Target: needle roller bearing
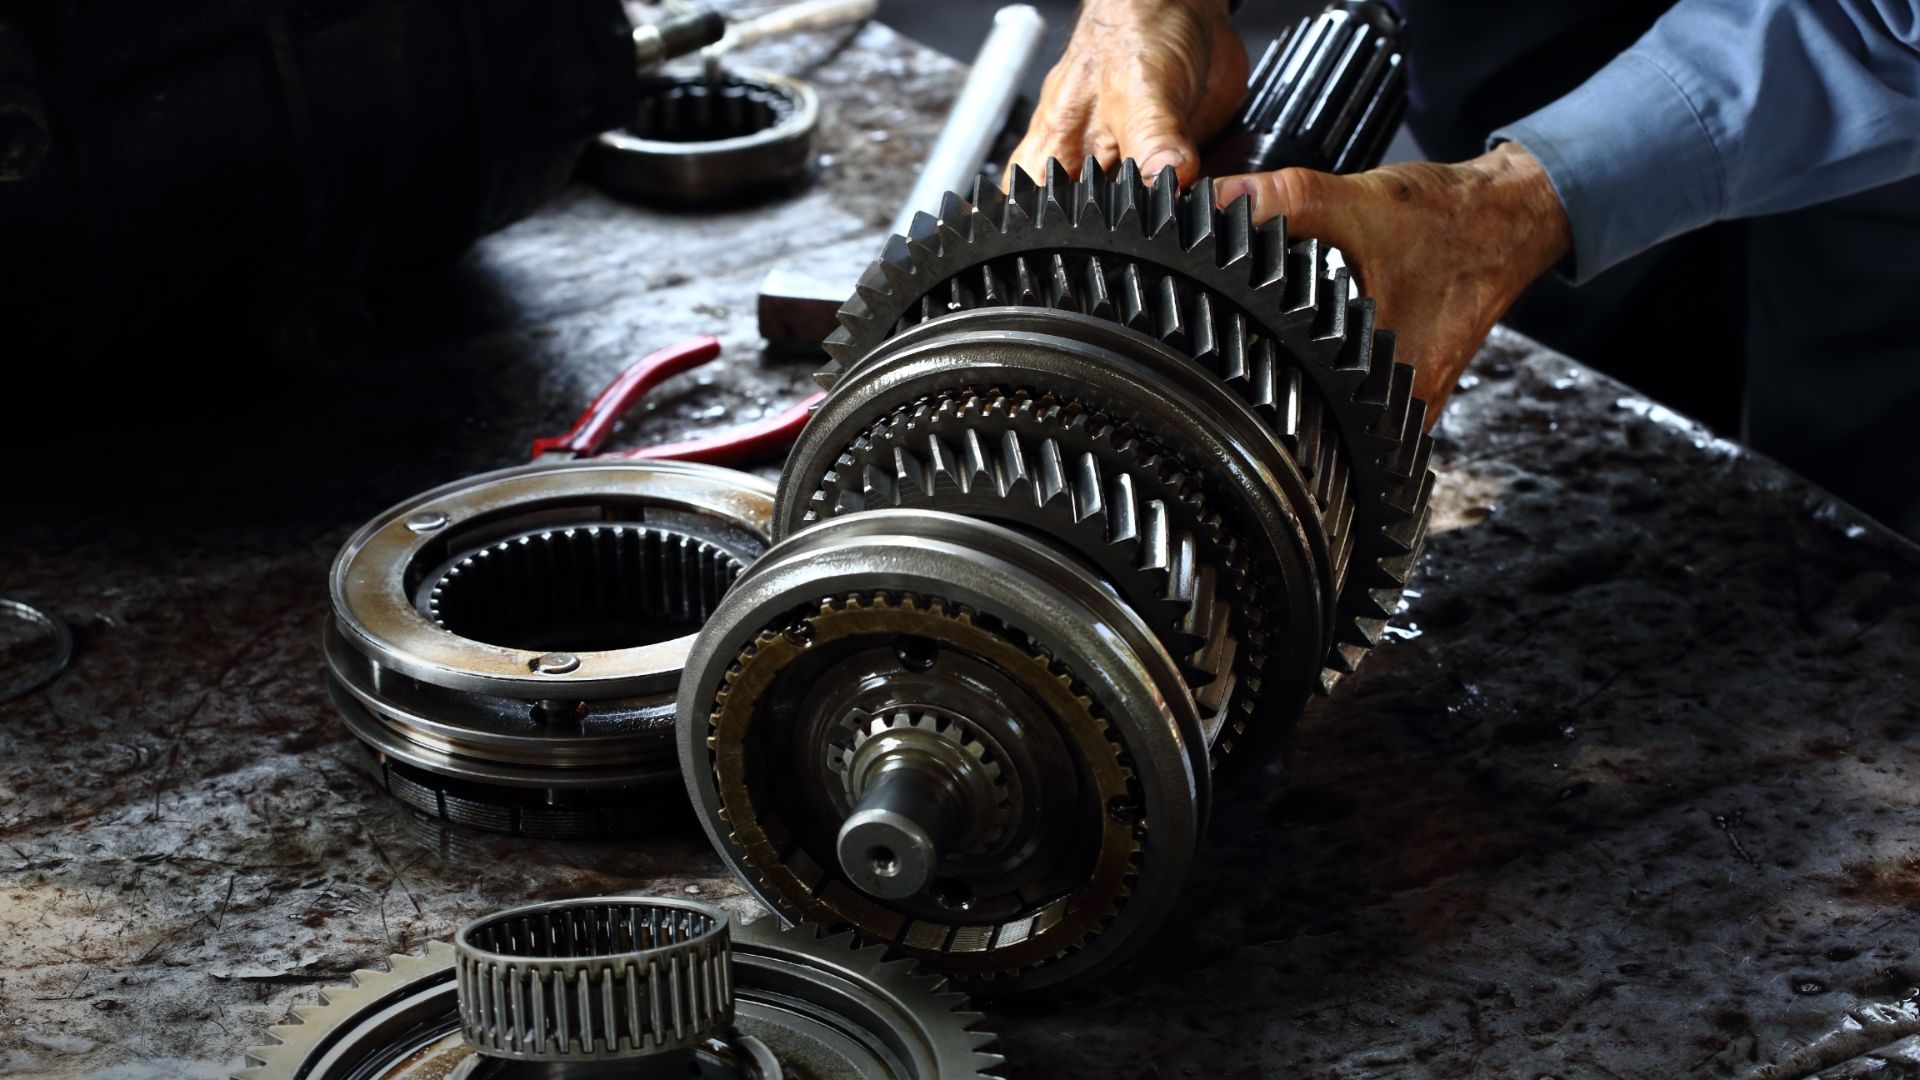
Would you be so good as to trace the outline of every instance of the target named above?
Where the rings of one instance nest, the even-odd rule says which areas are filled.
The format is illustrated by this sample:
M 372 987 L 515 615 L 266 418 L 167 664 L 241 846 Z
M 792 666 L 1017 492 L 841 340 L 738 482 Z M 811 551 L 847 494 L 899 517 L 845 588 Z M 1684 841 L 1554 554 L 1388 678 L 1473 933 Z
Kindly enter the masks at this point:
M 984 180 L 892 240 L 840 313 L 823 400 L 782 472 L 773 522 L 776 543 L 721 602 L 691 652 L 679 704 L 682 765 L 698 811 L 722 855 L 784 919 L 844 927 L 993 992 L 1018 992 L 1085 979 L 1122 960 L 1170 910 L 1206 821 L 1212 774 L 1256 767 L 1276 755 L 1306 699 L 1354 669 L 1396 608 L 1426 531 L 1430 444 L 1409 368 L 1321 244 L 1287 237 L 1282 221 L 1253 225 L 1247 199 L 1216 210 L 1210 181 L 1182 195 L 1170 169 L 1149 187 L 1130 161 L 1108 176 L 1090 158 L 1076 179 L 1055 161 L 1038 182 L 1017 171 L 1006 193 Z

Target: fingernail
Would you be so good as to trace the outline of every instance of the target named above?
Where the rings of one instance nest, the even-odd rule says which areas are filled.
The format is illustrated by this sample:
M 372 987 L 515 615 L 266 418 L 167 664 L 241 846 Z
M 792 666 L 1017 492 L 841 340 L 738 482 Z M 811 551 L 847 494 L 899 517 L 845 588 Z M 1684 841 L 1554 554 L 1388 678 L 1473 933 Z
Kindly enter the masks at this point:
M 1167 149 L 1154 152 L 1140 163 L 1141 174 L 1150 181 L 1155 180 L 1166 167 L 1177 168 L 1188 160 L 1185 152 L 1177 149 Z
M 1216 205 L 1227 206 L 1244 195 L 1249 196 L 1253 194 L 1253 185 L 1248 179 L 1237 177 L 1215 180 L 1214 187 Z

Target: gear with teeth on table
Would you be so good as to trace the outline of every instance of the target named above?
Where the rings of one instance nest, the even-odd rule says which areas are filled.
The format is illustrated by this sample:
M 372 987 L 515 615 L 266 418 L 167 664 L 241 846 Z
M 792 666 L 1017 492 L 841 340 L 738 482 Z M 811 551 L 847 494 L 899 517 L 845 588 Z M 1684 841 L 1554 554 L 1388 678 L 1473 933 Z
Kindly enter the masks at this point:
M 1412 396 L 1412 368 L 1392 361 L 1392 335 L 1374 330 L 1372 300 L 1349 297 L 1347 270 L 1328 267 L 1327 250 L 1315 240 L 1289 241 L 1281 218 L 1253 226 L 1248 198 L 1216 210 L 1210 179 L 1181 195 L 1170 168 L 1148 187 L 1130 159 L 1110 179 L 1090 157 L 1076 181 L 1054 160 L 1039 183 L 1017 168 L 1007 194 L 983 178 L 968 199 L 949 192 L 937 215 L 920 214 L 907 237 L 893 237 L 840 314 L 841 328 L 824 343 L 836 366 L 820 379 L 827 387 L 858 373 L 880 346 L 908 327 L 969 311 L 1015 306 L 1079 312 L 1151 335 L 1194 360 L 1251 405 L 1314 485 L 1316 512 L 1336 553 L 1336 635 L 1328 655 L 1327 683 L 1354 669 L 1397 606 L 1425 531 L 1431 442 L 1422 432 L 1427 406 Z
M 356 970 L 351 985 L 323 990 L 319 1005 L 295 1006 L 293 1021 L 268 1029 L 272 1044 L 251 1048 L 235 1080 L 496 1080 L 563 1075 L 735 1078 L 846 1077 L 862 1080 L 988 1080 L 1004 1059 L 986 1049 L 994 1040 L 962 994 L 846 934 L 822 935 L 809 928 L 783 931 L 769 918 L 737 930 L 717 907 L 643 897 L 615 897 L 544 904 L 480 920 L 462 931 L 459 946 L 430 942 L 424 956 L 393 955 L 386 970 Z M 474 931 L 511 922 L 510 933 L 489 938 Z

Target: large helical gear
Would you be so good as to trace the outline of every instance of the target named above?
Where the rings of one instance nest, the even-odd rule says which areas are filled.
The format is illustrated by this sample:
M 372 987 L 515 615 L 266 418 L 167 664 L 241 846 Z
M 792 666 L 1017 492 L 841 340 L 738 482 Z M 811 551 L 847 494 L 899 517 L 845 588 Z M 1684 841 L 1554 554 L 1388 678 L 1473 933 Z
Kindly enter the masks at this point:
M 1354 669 L 1396 609 L 1426 531 L 1430 444 L 1409 366 L 1392 362 L 1392 335 L 1374 330 L 1372 301 L 1353 297 L 1347 272 L 1315 241 L 1289 242 L 1281 221 L 1254 226 L 1246 198 L 1216 210 L 1210 182 L 1182 195 L 1170 169 L 1149 188 L 1130 161 L 1109 178 L 1091 159 L 1077 181 L 1052 162 L 1041 185 L 1017 171 L 1006 194 L 985 180 L 892 240 L 841 312 L 823 398 L 783 469 L 773 520 L 775 546 L 741 577 L 695 645 L 678 705 L 683 769 L 710 836 L 760 897 L 789 919 L 841 924 L 994 992 L 1020 993 L 1092 977 L 1141 944 L 1184 881 L 1175 855 L 1207 816 L 1213 770 L 1270 761 L 1308 699 Z M 1035 862 L 1072 871 L 977 909 L 941 913 L 942 882 L 993 878 L 967 859 L 973 821 L 993 797 L 955 756 L 903 737 L 857 791 L 817 764 L 827 721 L 856 696 L 909 716 L 948 697 L 970 721 L 1015 715 L 993 746 L 997 761 L 1033 752 L 1053 732 L 1052 785 L 1077 792 L 1132 774 L 1126 797 L 1102 790 L 1110 818 L 1133 823 L 1132 872 L 1111 874 L 1106 855 L 1123 850 L 1057 804 L 1048 809 L 1094 858 Z M 1067 674 L 1111 741 L 1058 738 L 1076 727 L 1061 704 L 1024 716 L 981 687 L 1009 684 L 1035 695 L 1053 682 L 1019 659 L 1032 655 Z M 977 640 L 982 629 L 1040 651 L 999 654 Z M 857 649 L 826 629 L 846 620 L 869 627 Z M 899 597 L 918 597 L 912 618 L 898 617 Z M 1024 811 L 1010 815 L 1009 836 L 1020 839 Z
M 1336 636 L 1328 656 L 1328 684 L 1356 666 L 1395 610 L 1424 536 L 1431 479 L 1425 403 L 1412 396 L 1412 367 L 1392 361 L 1392 334 L 1374 329 L 1372 300 L 1349 297 L 1347 270 L 1328 265 L 1327 249 L 1316 240 L 1289 241 L 1280 217 L 1254 227 L 1247 198 L 1218 211 L 1210 179 L 1181 195 L 1170 167 L 1149 187 L 1129 159 L 1111 180 L 1090 157 L 1077 180 L 1053 160 L 1039 183 L 1017 168 L 1007 193 L 983 178 L 968 198 L 949 192 L 938 213 L 917 215 L 908 237 L 894 237 L 840 314 L 841 328 L 824 343 L 837 368 L 822 375 L 827 386 L 856 372 L 877 347 L 905 327 L 980 307 L 1031 306 L 1080 312 L 1143 331 L 1191 357 L 1254 407 L 1310 480 L 1337 566 Z

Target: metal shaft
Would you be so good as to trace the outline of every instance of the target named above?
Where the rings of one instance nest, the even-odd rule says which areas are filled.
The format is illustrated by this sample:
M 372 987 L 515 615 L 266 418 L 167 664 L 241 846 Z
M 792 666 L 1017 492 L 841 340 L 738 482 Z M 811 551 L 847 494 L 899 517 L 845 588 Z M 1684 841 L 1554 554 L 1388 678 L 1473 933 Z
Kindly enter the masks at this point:
M 934 878 L 942 848 L 952 844 L 966 824 L 967 808 L 956 780 L 942 765 L 908 749 L 892 753 L 876 766 L 857 806 L 839 830 L 837 849 L 842 868 L 854 885 L 870 895 L 891 900 L 919 894 Z
M 671 16 L 660 21 L 637 27 L 632 33 L 637 70 L 644 74 L 665 61 L 719 42 L 727 30 L 726 20 L 716 12 L 701 9 L 689 13 Z
M 1003 7 L 994 16 L 994 26 L 982 47 L 913 188 L 890 229 L 890 234 L 906 236 L 915 214 L 935 211 L 947 191 L 967 191 L 1007 120 L 1021 82 L 1044 37 L 1047 22 L 1033 6 L 1016 4 Z

